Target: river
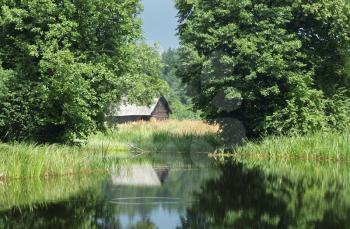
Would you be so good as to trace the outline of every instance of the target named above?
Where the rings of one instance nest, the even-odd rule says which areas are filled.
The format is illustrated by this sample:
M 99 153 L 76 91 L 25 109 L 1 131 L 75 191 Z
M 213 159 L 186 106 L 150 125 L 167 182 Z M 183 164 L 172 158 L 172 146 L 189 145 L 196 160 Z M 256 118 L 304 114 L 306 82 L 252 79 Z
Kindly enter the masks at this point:
M 204 155 L 176 154 L 178 155 L 150 154 L 116 164 L 107 174 L 93 174 L 70 177 L 61 177 L 39 180 L 8 181 L 0 184 L 0 228 L 133 228 L 137 229 L 168 228 L 346 228 L 350 221 L 350 175 L 349 165 L 330 162 L 290 161 L 264 159 L 251 157 L 211 159 Z

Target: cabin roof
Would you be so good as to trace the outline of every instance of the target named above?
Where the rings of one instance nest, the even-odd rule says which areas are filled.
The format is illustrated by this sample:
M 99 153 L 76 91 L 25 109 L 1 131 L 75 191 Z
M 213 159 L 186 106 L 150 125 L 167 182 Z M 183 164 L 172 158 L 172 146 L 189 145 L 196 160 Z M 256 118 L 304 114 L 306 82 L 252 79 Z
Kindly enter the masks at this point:
M 122 101 L 119 107 L 117 107 L 113 113 L 114 115 L 119 117 L 126 116 L 152 116 L 152 114 L 156 107 L 159 102 L 163 102 L 171 114 L 171 111 L 168 103 L 164 97 L 160 97 L 154 99 L 151 105 L 147 106 L 138 105 L 129 103 L 128 102 L 127 98 L 122 99 Z
M 167 177 L 170 169 L 164 169 L 158 170 L 149 165 L 135 165 L 131 166 L 120 167 L 116 172 L 112 173 L 112 181 L 114 185 L 129 186 L 161 186 L 164 181 Z

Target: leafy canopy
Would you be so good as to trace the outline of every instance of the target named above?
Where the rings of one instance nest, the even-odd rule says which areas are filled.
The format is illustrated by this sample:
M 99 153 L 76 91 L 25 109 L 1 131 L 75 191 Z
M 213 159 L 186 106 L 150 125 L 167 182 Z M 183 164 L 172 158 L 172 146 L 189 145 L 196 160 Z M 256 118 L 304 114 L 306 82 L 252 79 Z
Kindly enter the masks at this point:
M 104 116 L 106 109 L 110 104 L 120 100 L 122 94 L 133 93 L 134 97 L 144 102 L 150 101 L 163 86 L 156 73 L 160 71 L 157 60 L 143 61 L 153 57 L 152 49 L 136 43 L 141 37 L 140 20 L 137 16 L 141 9 L 140 0 L 79 0 L 75 1 L 33 0 L 14 1 L 10 0 L 0 0 L 0 140 L 8 141 L 13 140 L 34 140 L 40 142 L 71 142 L 77 139 L 83 139 L 95 130 L 103 128 Z
M 170 49 L 162 53 L 162 61 L 163 65 L 161 77 L 168 83 L 169 87 L 169 91 L 166 96 L 169 102 L 172 109 L 172 113 L 171 117 L 175 119 L 183 120 L 184 119 L 200 119 L 200 113 L 193 111 L 193 104 L 190 97 L 186 93 L 185 85 L 181 81 L 181 79 L 176 76 L 176 68 L 180 61 L 179 58 L 179 54 L 177 49 Z
M 177 0 L 176 4 L 179 11 L 179 32 L 181 40 L 181 63 L 176 72 L 188 85 L 197 108 L 203 111 L 207 119 L 222 122 L 222 127 L 235 127 L 230 122 L 237 117 L 243 125 L 248 136 L 255 137 L 268 134 L 296 134 L 331 128 L 342 129 L 347 128 L 349 121 L 349 103 L 350 11 L 350 3 L 346 0 L 319 0 L 315 1 L 301 0 L 244 0 L 240 1 L 220 0 Z

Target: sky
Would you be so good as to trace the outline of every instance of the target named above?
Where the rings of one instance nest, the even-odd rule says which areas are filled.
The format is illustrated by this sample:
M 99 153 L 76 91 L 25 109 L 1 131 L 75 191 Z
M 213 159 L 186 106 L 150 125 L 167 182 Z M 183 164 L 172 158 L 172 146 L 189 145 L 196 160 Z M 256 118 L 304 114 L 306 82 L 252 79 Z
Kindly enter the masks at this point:
M 152 44 L 155 42 L 159 43 L 162 51 L 166 50 L 169 48 L 174 48 L 178 47 L 178 37 L 176 36 L 177 18 L 176 19 L 177 11 L 175 5 L 174 0 L 142 0 L 144 7 L 144 12 L 140 15 L 144 22 L 143 27 L 144 33 L 147 43 Z

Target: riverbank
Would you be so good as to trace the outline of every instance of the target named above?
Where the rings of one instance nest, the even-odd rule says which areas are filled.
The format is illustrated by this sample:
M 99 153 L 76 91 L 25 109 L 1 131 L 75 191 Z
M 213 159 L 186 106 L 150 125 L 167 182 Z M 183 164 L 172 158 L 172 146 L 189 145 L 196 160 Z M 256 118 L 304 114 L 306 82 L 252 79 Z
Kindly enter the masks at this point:
M 219 144 L 216 137 L 217 127 L 209 125 L 200 121 L 166 121 L 164 122 L 140 122 L 121 125 L 104 133 L 99 133 L 90 137 L 86 145 L 82 147 L 77 147 L 61 145 L 39 145 L 24 143 L 18 143 L 8 144 L 0 143 L 0 181 L 7 179 L 32 178 L 45 178 L 57 176 L 67 176 L 76 174 L 89 173 L 99 171 L 106 171 L 111 165 L 121 163 L 121 160 L 146 153 L 200 153 L 213 152 L 215 148 Z
M 208 124 L 202 121 L 196 121 L 190 120 L 184 121 L 168 120 L 170 121 L 156 122 L 138 122 L 119 125 L 117 128 L 111 129 L 106 133 L 100 133 L 90 137 L 86 146 L 88 149 L 101 148 L 109 152 L 132 151 L 141 152 L 151 152 L 158 153 L 162 152 L 185 153 L 212 153 L 220 144 L 217 136 L 218 130 L 218 126 Z
M 304 136 L 282 137 L 268 137 L 259 142 L 249 141 L 245 142 L 242 146 L 236 147 L 233 151 L 233 155 L 238 155 L 251 156 L 265 158 L 275 158 L 308 160 L 325 161 L 337 161 L 350 162 L 350 132 L 341 133 L 331 132 L 322 132 Z
M 84 147 L 76 147 L 61 145 L 38 145 L 23 143 L 4 144 L 0 142 L 0 182 L 6 179 L 33 178 L 45 178 L 57 176 L 65 176 L 100 171 L 105 172 L 112 165 L 121 163 L 126 159 L 137 157 L 144 154 L 151 153 L 155 157 L 162 154 L 174 157 L 178 154 L 192 154 L 191 158 L 196 161 L 196 155 L 212 153 L 220 146 L 218 134 L 218 127 L 199 121 L 177 121 L 172 120 L 163 122 L 141 122 L 125 124 L 109 130 L 105 133 L 99 133 L 90 137 Z M 289 137 L 268 137 L 259 142 L 247 141 L 241 146 L 235 148 L 228 154 L 217 151 L 216 156 L 254 157 L 259 158 L 285 159 L 350 162 L 350 132 L 345 133 L 317 133 L 312 135 Z
M 80 148 L 61 145 L 38 145 L 22 143 L 16 143 L 14 144 L 0 144 L 0 180 L 8 179 L 31 178 L 45 178 L 55 176 L 67 176 L 82 173 L 87 173 L 98 170 L 105 167 L 109 160 L 107 156 L 101 153 L 91 153 L 86 152 Z

